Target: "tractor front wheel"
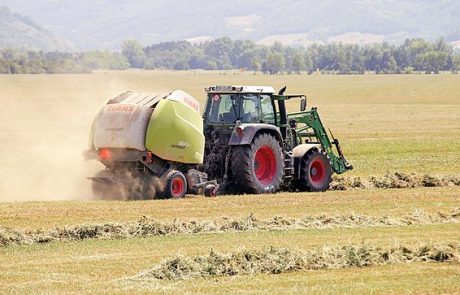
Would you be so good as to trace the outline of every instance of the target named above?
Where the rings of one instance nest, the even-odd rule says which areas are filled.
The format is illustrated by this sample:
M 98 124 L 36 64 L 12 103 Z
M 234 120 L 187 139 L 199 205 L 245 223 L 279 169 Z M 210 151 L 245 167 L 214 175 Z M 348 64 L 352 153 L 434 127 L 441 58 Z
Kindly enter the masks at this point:
M 253 193 L 258 194 L 266 192 L 274 192 L 278 190 L 282 180 L 284 165 L 281 148 L 279 142 L 270 134 L 264 133 L 255 137 L 251 145 L 237 146 L 232 149 L 230 165 L 231 171 L 231 177 L 235 184 L 237 190 L 242 193 Z
M 313 149 L 306 153 L 300 161 L 300 173 L 299 178 L 297 181 L 297 186 L 299 190 L 304 191 L 311 191 L 315 192 L 320 191 L 326 191 L 329 187 L 331 181 L 332 171 L 331 165 L 328 157 L 324 154 L 315 149 Z

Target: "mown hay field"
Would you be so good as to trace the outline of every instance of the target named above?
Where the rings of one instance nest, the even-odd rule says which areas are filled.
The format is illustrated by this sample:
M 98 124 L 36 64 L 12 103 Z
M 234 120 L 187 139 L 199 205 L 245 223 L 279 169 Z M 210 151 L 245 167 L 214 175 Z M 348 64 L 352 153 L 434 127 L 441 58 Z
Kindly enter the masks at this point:
M 460 265 L 458 251 L 460 236 L 459 210 L 460 206 L 460 187 L 452 183 L 446 186 L 405 188 L 367 188 L 321 193 L 284 193 L 256 196 L 223 196 L 213 199 L 189 196 L 181 200 L 160 200 L 129 202 L 94 200 L 86 178 L 102 167 L 98 164 L 85 162 L 81 154 L 87 147 L 90 122 L 103 101 L 125 90 L 147 92 L 182 89 L 204 100 L 204 87 L 213 84 L 238 84 L 271 85 L 278 89 L 287 84 L 289 93 L 305 93 L 311 106 L 317 106 L 324 124 L 340 139 L 347 158 L 356 168 L 346 176 L 365 180 L 394 172 L 439 177 L 460 177 L 460 75 L 449 75 L 269 76 L 237 72 L 195 72 L 143 71 L 103 72 L 87 75 L 34 75 L 0 76 L 2 95 L 0 146 L 0 293 L 299 293 L 460 293 Z M 293 101 L 288 107 L 294 112 L 299 106 Z M 24 238 L 21 243 L 10 243 L 15 237 Z M 240 264 L 230 261 L 228 257 L 239 257 Z M 177 279 L 158 279 L 171 274 Z

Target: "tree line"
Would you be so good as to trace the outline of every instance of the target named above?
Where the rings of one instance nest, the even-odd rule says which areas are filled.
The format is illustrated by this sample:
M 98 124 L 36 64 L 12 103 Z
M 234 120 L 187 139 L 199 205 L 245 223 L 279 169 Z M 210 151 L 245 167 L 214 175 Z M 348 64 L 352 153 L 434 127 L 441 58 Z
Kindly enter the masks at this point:
M 91 51 L 79 53 L 53 52 L 33 51 L 29 50 L 11 49 L 4 49 L 0 51 L 0 73 L 7 74 L 48 74 L 71 73 L 88 73 L 93 70 L 102 69 L 128 69 L 130 65 L 125 57 L 119 53 L 104 51 Z
M 421 39 L 407 39 L 403 44 L 397 45 L 386 43 L 368 45 L 328 44 L 313 44 L 306 47 L 289 47 L 277 42 L 270 46 L 258 44 L 248 40 L 234 40 L 225 37 L 197 44 L 181 41 L 164 42 L 145 47 L 135 40 L 125 40 L 121 47 L 121 53 L 106 51 L 94 51 L 74 53 L 28 51 L 9 49 L 0 50 L 0 73 L 80 73 L 98 69 L 124 69 L 131 68 L 189 70 L 194 69 L 219 70 L 242 69 L 269 74 L 288 73 L 306 73 L 321 72 L 341 74 L 362 74 L 366 72 L 385 73 L 385 74 L 418 72 L 435 73 L 442 71 L 460 72 L 460 54 L 442 39 L 431 42 Z
M 244 69 L 272 74 L 276 74 L 282 72 L 293 73 L 321 71 L 343 74 L 361 74 L 367 71 L 379 73 L 409 73 L 415 71 L 432 72 L 460 70 L 460 54 L 456 53 L 453 48 L 442 39 L 431 42 L 421 39 L 407 39 L 402 45 L 394 45 L 387 43 L 368 45 L 326 44 L 313 44 L 307 47 L 286 47 L 277 42 L 270 46 L 262 45 L 246 40 L 232 40 L 228 38 L 222 38 L 195 45 L 185 41 L 166 42 L 144 47 L 134 40 L 125 41 L 122 46 L 122 53 L 128 60 L 132 67 L 148 69 L 174 69 L 178 70 L 199 69 L 215 70 Z

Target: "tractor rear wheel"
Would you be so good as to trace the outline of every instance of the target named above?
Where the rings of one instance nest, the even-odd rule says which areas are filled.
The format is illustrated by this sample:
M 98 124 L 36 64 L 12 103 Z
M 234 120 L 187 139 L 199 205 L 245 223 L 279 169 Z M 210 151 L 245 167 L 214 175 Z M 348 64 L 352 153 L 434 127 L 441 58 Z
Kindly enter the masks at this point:
M 281 146 L 278 141 L 270 134 L 263 133 L 255 137 L 251 145 L 237 146 L 232 149 L 230 163 L 231 177 L 234 182 L 236 187 L 240 193 L 253 193 L 258 194 L 266 192 L 274 192 L 278 190 L 282 181 L 284 165 Z
M 184 197 L 187 191 L 187 182 L 185 177 L 183 173 L 177 170 L 171 170 L 171 171 L 167 173 L 165 181 L 164 197 L 167 198 L 175 198 L 175 199 Z
M 328 157 L 324 154 L 315 149 L 313 149 L 306 153 L 301 160 L 300 165 L 300 173 L 299 178 L 297 182 L 297 186 L 299 190 L 304 191 L 311 191 L 315 192 L 320 191 L 326 191 L 329 187 L 331 181 L 332 171 L 331 165 Z

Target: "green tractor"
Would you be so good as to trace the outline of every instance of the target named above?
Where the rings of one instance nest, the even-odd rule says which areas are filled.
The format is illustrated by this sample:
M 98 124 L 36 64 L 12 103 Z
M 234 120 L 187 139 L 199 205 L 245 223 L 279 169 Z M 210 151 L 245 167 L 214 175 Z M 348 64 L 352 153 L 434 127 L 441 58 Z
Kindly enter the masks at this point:
M 203 117 L 205 142 L 203 170 L 210 179 L 216 179 L 224 193 L 258 193 L 275 192 L 279 190 L 324 191 L 329 188 L 332 173 L 341 174 L 353 168 L 345 159 L 338 140 L 334 138 L 330 139 L 321 121 L 316 108 L 306 111 L 306 97 L 302 95 L 285 95 L 286 86 L 276 94 L 272 87 L 262 86 L 212 86 L 205 89 L 207 93 L 207 102 Z M 300 113 L 286 113 L 285 101 L 300 97 Z M 337 153 L 333 150 L 334 145 Z
M 91 178 L 94 192 L 100 198 L 144 199 L 163 198 L 181 198 L 187 193 L 215 196 L 218 191 L 225 193 L 254 193 L 275 192 L 279 190 L 322 191 L 329 189 L 332 171 L 339 174 L 353 168 L 345 160 L 337 139 L 330 140 L 320 120 L 316 108 L 306 111 L 306 98 L 302 95 L 284 95 L 284 88 L 277 95 L 272 87 L 246 86 L 212 86 L 207 89 L 207 104 L 202 118 L 198 101 L 187 93 L 177 90 L 167 93 L 145 94 L 126 92 L 110 100 L 101 108 L 92 125 L 89 150 L 86 154 L 88 159 L 97 159 L 106 167 Z M 286 114 L 285 101 L 300 97 L 301 112 Z M 335 144 L 338 155 L 332 150 Z

